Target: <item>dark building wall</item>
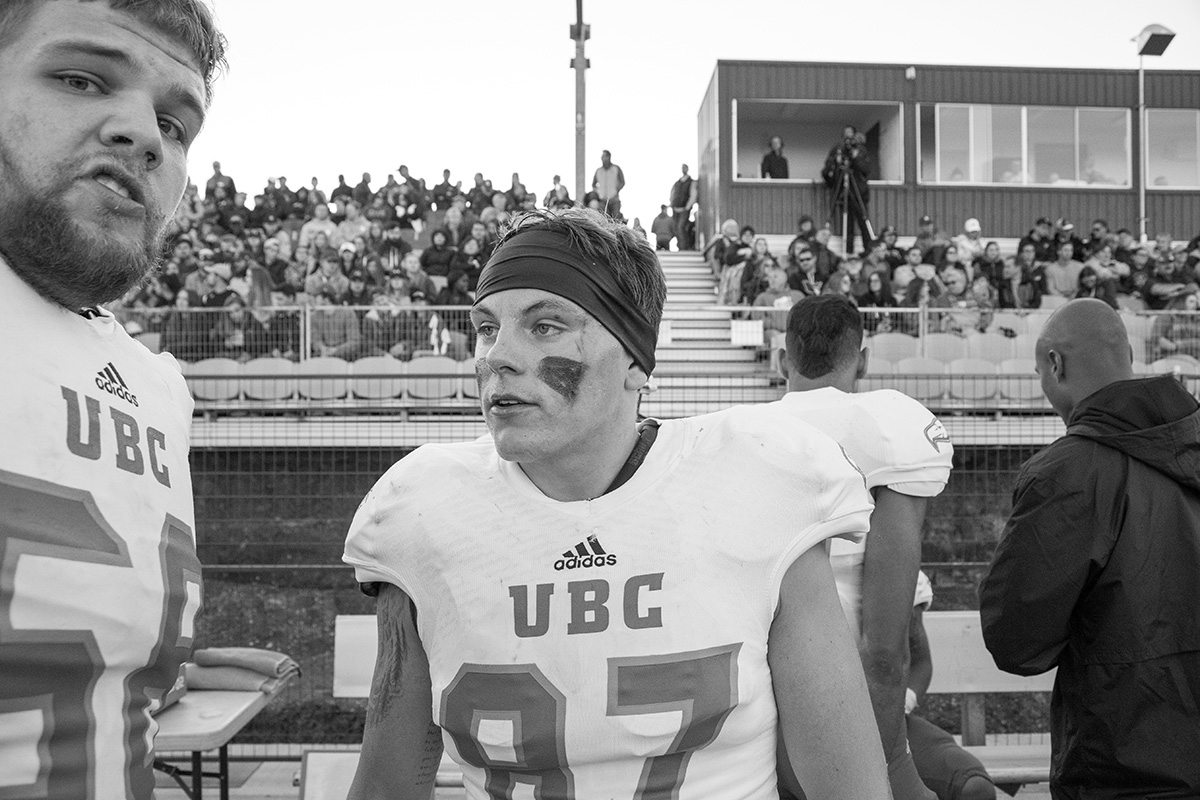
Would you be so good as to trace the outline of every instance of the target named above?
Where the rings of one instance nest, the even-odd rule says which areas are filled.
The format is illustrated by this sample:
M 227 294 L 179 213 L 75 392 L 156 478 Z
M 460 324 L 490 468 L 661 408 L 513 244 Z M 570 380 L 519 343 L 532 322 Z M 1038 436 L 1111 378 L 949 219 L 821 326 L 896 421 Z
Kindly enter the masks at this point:
M 731 217 L 767 233 L 791 233 L 801 213 L 823 219 L 829 215 L 829 195 L 823 184 L 743 182 L 733 181 L 733 99 L 799 99 L 838 102 L 879 101 L 904 103 L 904 185 L 871 185 L 870 216 L 877 229 L 891 223 L 905 233 L 916 233 L 916 219 L 928 212 L 945 231 L 957 232 L 966 218 L 974 215 L 982 221 L 986 236 L 1021 237 L 1039 216 L 1065 217 L 1083 226 L 1096 217 L 1137 231 L 1140 133 L 1137 121 L 1137 72 L 1133 70 L 1065 70 L 915 65 L 916 80 L 905 79 L 906 65 L 718 61 L 700 117 L 712 125 L 710 110 L 715 104 L 718 153 L 714 164 L 716 179 L 706 174 L 702 180 L 702 214 L 698 230 L 711 238 L 722 219 Z M 1114 107 L 1131 109 L 1132 188 L 1106 189 L 994 186 L 937 186 L 917 184 L 917 105 L 937 102 Z M 1180 239 L 1200 233 L 1200 192 L 1147 189 L 1148 233 L 1165 230 Z M 1152 108 L 1200 108 L 1200 73 L 1152 71 L 1146 73 L 1146 105 Z M 699 136 L 702 153 L 714 138 L 707 129 Z

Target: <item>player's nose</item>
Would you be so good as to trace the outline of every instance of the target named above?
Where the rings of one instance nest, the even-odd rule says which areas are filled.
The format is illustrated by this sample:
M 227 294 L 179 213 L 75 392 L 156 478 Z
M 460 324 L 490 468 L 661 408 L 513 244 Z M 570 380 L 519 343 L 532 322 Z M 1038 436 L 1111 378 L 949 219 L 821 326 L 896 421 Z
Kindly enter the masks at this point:
M 130 91 L 113 96 L 109 106 L 109 114 L 101 130 L 101 139 L 106 146 L 119 150 L 125 158 L 131 158 L 144 164 L 147 170 L 157 169 L 163 162 L 162 133 L 157 113 L 150 98 L 139 92 Z

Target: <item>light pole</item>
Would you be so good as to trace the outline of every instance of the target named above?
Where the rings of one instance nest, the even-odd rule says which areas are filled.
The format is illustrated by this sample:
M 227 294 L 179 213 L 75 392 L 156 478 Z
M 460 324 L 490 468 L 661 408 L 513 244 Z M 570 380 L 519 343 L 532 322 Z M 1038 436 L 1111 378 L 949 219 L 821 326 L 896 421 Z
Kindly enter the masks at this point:
M 1148 153 L 1146 141 L 1147 130 L 1145 98 L 1144 56 L 1159 56 L 1163 54 L 1174 37 L 1174 32 L 1159 24 L 1152 24 L 1145 27 L 1134 40 L 1137 44 L 1139 57 L 1138 80 L 1139 155 L 1138 178 L 1139 222 L 1140 240 L 1143 244 L 1148 241 L 1147 230 L 1146 187 L 1148 160 Z
M 583 23 L 583 0 L 576 0 L 577 14 L 577 23 L 570 26 L 570 36 L 576 43 L 576 53 L 571 65 L 576 71 L 576 111 L 575 118 L 576 140 L 576 172 L 575 201 L 581 203 L 586 192 L 585 177 L 585 149 L 586 127 L 585 80 L 586 70 L 591 64 L 585 56 L 585 41 L 590 38 L 590 26 Z

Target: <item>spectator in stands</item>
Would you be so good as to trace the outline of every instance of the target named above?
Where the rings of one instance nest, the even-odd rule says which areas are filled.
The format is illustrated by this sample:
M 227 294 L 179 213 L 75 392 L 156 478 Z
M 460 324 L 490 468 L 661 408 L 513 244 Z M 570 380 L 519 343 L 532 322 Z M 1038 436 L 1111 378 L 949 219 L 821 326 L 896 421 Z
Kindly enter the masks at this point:
M 280 256 L 285 259 L 291 259 L 293 252 L 293 243 L 290 235 L 283 228 L 277 215 L 269 214 L 263 218 L 262 226 L 264 234 L 264 248 L 267 241 L 273 240 L 278 244 Z
M 964 222 L 963 231 L 952 240 L 957 248 L 961 261 L 966 265 L 971 265 L 978 259 L 983 257 L 985 250 L 985 245 L 981 237 L 981 224 L 977 218 L 971 217 Z
M 256 320 L 246 312 L 246 302 L 236 293 L 230 293 L 222 306 L 222 313 L 216 315 L 209 333 L 210 345 L 209 352 L 216 356 L 232 359 L 243 363 L 253 357 L 246 345 L 253 338 L 247 329 L 258 326 Z
M 331 248 L 327 248 L 320 253 L 318 263 L 319 267 L 317 271 L 307 277 L 304 284 L 304 292 L 311 298 L 323 293 L 334 303 L 339 303 L 341 299 L 349 289 L 349 281 L 341 269 L 341 260 L 338 252 Z
M 887 258 L 887 244 L 881 239 L 876 239 L 866 251 L 862 264 L 863 280 L 872 273 L 881 273 L 886 281 L 890 281 L 893 269 Z
M 1074 297 L 1078 287 L 1079 276 L 1084 264 L 1074 259 L 1075 245 L 1068 239 L 1063 239 L 1058 242 L 1057 255 L 1057 260 L 1045 265 L 1046 293 L 1063 297 L 1070 299 Z
M 675 235 L 675 225 L 668 212 L 668 206 L 664 204 L 660 206 L 660 212 L 652 222 L 651 232 L 655 239 L 656 250 L 663 251 L 669 251 L 671 241 Z
M 1177 274 L 1172 261 L 1162 260 L 1155 262 L 1153 268 L 1141 289 L 1141 294 L 1148 310 L 1165 310 L 1170 301 L 1187 293 L 1195 290 L 1195 283 L 1185 281 Z M 1149 252 L 1145 257 L 1149 261 Z
M 1173 298 L 1167 305 L 1167 310 L 1173 313 L 1156 315 L 1150 337 L 1152 356 L 1155 360 L 1168 356 L 1185 355 L 1200 359 L 1200 310 L 1200 293 L 1191 291 Z
M 557 175 L 553 176 L 552 186 L 543 199 L 543 204 L 545 208 L 552 210 L 557 210 L 572 207 L 574 204 L 570 197 L 569 192 L 565 184 L 561 183 L 561 176 Z
M 1073 251 L 1071 260 L 1081 263 L 1086 259 L 1087 253 L 1082 240 L 1076 235 L 1073 223 L 1060 217 L 1055 224 L 1054 255 L 1061 257 L 1061 244 L 1068 241 L 1072 246 Z
M 725 305 L 736 305 L 744 302 L 743 278 L 754 253 L 753 243 L 756 238 L 754 228 L 748 225 L 741 228 L 736 246 L 725 249 L 723 268 L 718 285 L 718 303 Z
M 982 274 L 995 284 L 1000 280 L 1004 263 L 998 242 L 990 241 L 985 246 L 982 255 L 974 259 L 972 263 L 972 275 Z
M 779 352 L 786 347 L 784 339 L 787 327 L 787 311 L 804 298 L 804 294 L 799 291 L 789 288 L 786 272 L 771 259 L 764 269 L 766 288 L 755 296 L 751 304 L 754 308 L 762 308 L 771 310 L 751 312 L 751 318 L 763 319 L 763 329 L 764 343 L 769 349 L 769 363 L 772 374 L 779 374 Z
M 829 245 L 832 235 L 831 229 L 826 225 L 817 229 L 810 246 L 816 259 L 816 267 L 818 274 L 825 278 L 841 268 L 842 259 L 830 249 Z
M 330 242 L 335 247 L 347 242 L 352 242 L 356 236 L 361 235 L 365 236 L 369 230 L 370 222 L 361 215 L 361 205 L 355 200 L 351 200 L 345 206 L 345 219 L 337 225 L 336 233 L 331 237 Z
M 331 192 L 329 198 L 330 202 L 337 202 L 340 198 L 351 199 L 353 196 L 353 189 L 346 183 L 344 174 L 338 174 L 338 186 Z
M 909 627 L 909 648 L 908 687 L 905 704 L 907 738 L 918 773 L 923 783 L 942 800 L 994 800 L 996 796 L 995 786 L 981 762 L 958 744 L 950 734 L 915 713 L 922 705 L 932 678 L 933 667 L 928 638 L 923 622 L 923 613 L 933 602 L 932 588 L 928 578 L 922 571 L 919 575 Z
M 351 198 L 362 207 L 366 207 L 369 203 L 374 193 L 370 186 L 371 177 L 369 173 L 362 173 L 362 180 L 352 189 Z
M 1092 224 L 1090 235 L 1083 243 L 1086 255 L 1090 257 L 1096 253 L 1099 248 L 1110 243 L 1109 225 L 1104 219 L 1095 219 Z
M 451 171 L 448 169 L 444 169 L 442 175 L 442 182 L 436 185 L 433 189 L 433 200 L 438 210 L 444 210 L 448 208 L 455 197 L 461 194 L 461 182 L 451 183 Z
M 871 272 L 867 278 L 867 289 L 855 298 L 857 305 L 861 308 L 895 308 L 899 305 L 890 287 L 890 283 L 881 272 Z M 863 313 L 863 322 L 864 328 L 869 334 L 888 332 L 892 331 L 894 324 L 891 314 L 874 311 Z
M 1108 285 L 1114 297 L 1120 289 L 1121 283 L 1129 278 L 1131 271 L 1130 267 L 1122 262 L 1117 261 L 1113 256 L 1113 246 L 1107 242 L 1103 242 L 1096 247 L 1084 265 L 1093 269 L 1096 273 L 1100 282 Z
M 430 277 L 444 281 L 448 275 L 450 267 L 455 255 L 455 250 L 448 245 L 446 231 L 438 229 L 431 234 L 431 245 L 423 250 L 419 259 L 422 268 Z M 441 283 L 435 279 L 435 283 Z
M 340 272 L 344 275 L 348 276 L 351 271 L 358 268 L 360 260 L 359 255 L 358 236 L 355 241 L 344 242 L 338 247 L 339 265 Z
M 621 168 L 612 162 L 609 150 L 603 150 L 601 156 L 601 166 L 595 171 L 591 185 L 599 200 L 602 211 L 615 220 L 622 220 L 620 194 L 626 183 L 625 177 Z
M 787 263 L 784 268 L 787 275 L 789 287 L 798 291 L 805 296 L 810 296 L 820 294 L 822 287 L 822 282 L 816 271 L 816 258 L 808 244 L 802 240 L 794 239 L 790 247 Z
M 693 250 L 695 245 L 694 224 L 691 218 L 691 212 L 697 201 L 698 192 L 697 183 L 689 174 L 688 164 L 681 164 L 682 175 L 673 184 L 669 194 L 671 212 L 677 246 L 680 251 Z
M 938 264 L 941 260 L 945 250 L 951 243 L 950 239 L 936 227 L 934 220 L 928 215 L 924 215 L 919 220 L 919 232 L 914 241 L 914 246 L 919 248 L 924 263 Z
M 205 200 L 214 200 L 217 194 L 217 190 L 221 189 L 226 197 L 232 197 L 236 192 L 236 187 L 233 179 L 223 174 L 221 170 L 221 163 L 215 160 L 212 165 L 213 170 L 213 174 L 206 183 L 204 196 Z
M 424 298 L 428 298 L 436 296 L 438 288 L 429 275 L 422 269 L 419 256 L 414 252 L 409 252 L 401 259 L 401 267 L 410 284 L 410 292 L 421 292 Z
M 365 315 L 362 323 L 363 335 L 363 353 L 367 356 L 389 355 L 398 359 L 407 360 L 411 358 L 413 350 L 411 328 L 413 319 L 408 284 L 403 274 L 396 272 L 389 277 L 389 292 L 377 295 L 373 300 L 373 306 Z
M 311 351 L 312 356 L 340 358 L 353 361 L 361 351 L 362 339 L 358 318 L 354 311 L 338 304 L 342 295 L 332 285 L 326 285 L 314 293 L 310 293 L 312 308 L 309 316 Z
M 1114 282 L 1109 280 L 1103 280 L 1095 267 L 1086 265 L 1080 270 L 1077 289 L 1074 296 L 1078 298 L 1093 298 L 1101 300 L 1115 309 L 1118 307 Z
M 735 219 L 727 219 L 722 223 L 720 236 L 716 237 L 708 246 L 705 253 L 714 277 L 720 280 L 724 272 L 726 257 L 731 250 L 735 251 L 740 246 L 738 225 Z M 718 302 L 721 302 L 722 294 L 718 289 Z
M 1125 228 L 1121 228 L 1116 232 L 1117 242 L 1113 251 L 1113 255 L 1115 259 L 1127 265 L 1132 269 L 1134 268 L 1134 262 L 1133 255 L 1138 246 L 1135 238 L 1131 232 Z
M 260 265 L 252 260 L 246 251 L 234 256 L 231 266 L 230 289 L 241 297 L 249 308 L 269 306 L 273 282 L 269 273 Z
M 343 305 L 359 308 L 370 306 L 377 291 L 368 280 L 368 276 L 365 270 L 361 268 L 355 268 L 349 272 L 347 277 L 348 287 L 345 293 L 341 296 L 340 301 Z M 360 319 L 364 312 L 358 311 Z
M 906 262 L 906 256 L 905 251 L 898 246 L 898 233 L 895 227 L 891 225 L 887 225 L 882 230 L 879 238 L 885 247 L 885 258 L 892 270 Z
M 1174 246 L 1172 234 L 1160 231 L 1155 236 L 1155 242 L 1153 251 L 1153 255 L 1156 261 L 1171 261 L 1173 264 L 1178 254 Z
M 300 355 L 299 339 L 300 323 L 300 312 L 294 308 L 298 302 L 294 291 L 289 287 L 271 293 L 271 308 L 250 310 L 258 325 L 251 330 L 251 340 L 246 347 L 254 357 L 267 356 L 297 361 Z
M 379 255 L 385 269 L 396 270 L 400 268 L 401 261 L 406 254 L 412 251 L 412 246 L 403 238 L 401 229 L 398 223 L 393 223 L 385 227 L 382 241 L 379 248 Z
M 853 292 L 853 280 L 850 274 L 844 270 L 838 269 L 830 275 L 828 279 L 824 284 L 821 294 L 836 294 L 844 297 L 851 302 L 856 304 L 856 299 Z
M 1033 258 L 1044 263 L 1055 259 L 1054 233 L 1054 223 L 1050 223 L 1050 217 L 1038 217 L 1038 221 L 1033 226 L 1028 233 L 1021 237 L 1021 241 L 1015 247 L 1019 250 L 1027 245 L 1033 245 Z
M 776 135 L 769 138 L 769 148 L 762 160 L 759 177 L 769 179 L 787 179 L 789 175 L 788 159 L 783 155 L 784 144 L 781 136 Z
M 464 218 L 461 210 L 456 205 L 451 205 L 445 212 L 440 230 L 445 234 L 447 246 L 455 249 L 459 248 L 470 235 L 471 226 Z
M 830 189 L 835 199 L 835 217 L 840 218 L 845 217 L 847 228 L 843 232 L 845 254 L 855 253 L 855 229 L 860 232 L 864 247 L 868 245 L 871 235 L 868 225 L 869 177 L 872 167 L 870 156 L 866 148 L 866 137 L 857 131 L 853 124 L 843 127 L 843 140 L 831 149 L 824 163 L 821 174 L 826 187 Z
M 469 237 L 463 240 L 462 246 L 455 254 L 451 266 L 451 271 L 461 271 L 467 274 L 469 291 L 474 292 L 479 276 L 486 261 L 481 254 L 481 246 L 477 239 Z
M 263 266 L 267 271 L 271 279 L 273 288 L 279 288 L 285 281 L 285 273 L 290 262 L 281 257 L 279 243 L 273 239 L 268 239 L 263 242 Z
M 394 207 L 389 206 L 383 194 L 376 194 L 370 198 L 363 208 L 362 215 L 369 223 L 378 223 L 381 227 L 395 220 L 396 214 Z
M 1005 257 L 1000 279 L 994 282 L 997 292 L 996 307 L 1003 309 L 1028 309 L 1040 307 L 1042 292 L 1041 282 L 1035 279 L 1029 267 L 1023 266 L 1016 256 Z M 1034 245 L 1028 244 L 1022 249 L 1032 255 Z
M 229 282 L 232 275 L 232 266 L 227 263 L 207 263 L 198 275 L 201 279 L 198 288 L 200 299 L 200 305 L 207 307 L 220 308 L 230 293 Z
M 945 283 L 945 275 L 948 270 L 953 270 L 960 273 L 969 280 L 971 275 L 969 262 L 964 261 L 961 253 L 956 244 L 950 244 L 944 249 L 941 261 L 936 265 L 938 274 Z
M 1013 494 L 1012 512 L 979 590 L 983 638 L 999 669 L 1022 675 L 1036 675 L 1057 668 L 1051 702 L 1051 793 L 1058 798 L 1200 796 L 1200 760 L 1195 757 L 1200 730 L 1196 699 L 1200 690 L 1200 622 L 1200 402 L 1172 375 L 1136 380 L 1132 370 L 1128 334 L 1119 314 L 1098 300 L 1084 299 L 1067 303 L 1050 317 L 1035 346 L 1037 369 L 1046 398 L 1066 424 L 1066 435 L 1043 449 L 1021 468 Z
M 969 332 L 977 330 L 980 320 L 977 303 L 968 286 L 968 280 L 965 274 L 957 270 L 952 270 L 944 274 L 943 282 L 946 289 L 931 300 L 930 309 L 946 309 L 948 313 L 939 313 L 930 317 L 931 327 L 941 332 L 964 336 Z

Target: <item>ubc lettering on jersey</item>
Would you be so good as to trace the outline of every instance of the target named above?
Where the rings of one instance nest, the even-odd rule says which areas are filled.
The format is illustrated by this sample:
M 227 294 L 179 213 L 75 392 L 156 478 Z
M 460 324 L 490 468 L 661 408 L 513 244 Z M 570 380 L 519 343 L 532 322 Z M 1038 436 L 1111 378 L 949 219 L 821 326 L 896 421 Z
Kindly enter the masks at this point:
M 109 406 L 109 417 L 113 425 L 115 440 L 115 464 L 118 468 L 136 475 L 146 474 L 147 468 L 157 482 L 170 489 L 170 471 L 164 463 L 167 449 L 166 435 L 162 431 L 149 426 L 143 428 L 135 417 L 114 406 Z M 88 460 L 98 460 L 102 457 L 101 428 L 101 400 L 86 394 L 81 408 L 79 392 L 62 385 L 61 394 L 65 404 L 66 420 L 66 446 L 72 454 Z M 136 399 L 130 394 L 131 401 L 136 407 Z M 86 412 L 86 436 L 83 420 Z
M 570 618 L 565 630 L 566 635 L 597 633 L 607 630 L 610 623 L 609 601 L 612 591 L 608 581 L 601 579 L 590 579 L 565 583 L 565 593 L 569 598 Z M 508 592 L 513 604 L 514 634 L 520 638 L 534 638 L 544 636 L 549 630 L 552 601 L 556 594 L 561 597 L 560 586 L 553 583 L 540 583 L 533 586 L 534 608 L 530 613 L 530 586 L 521 584 L 509 586 Z M 622 619 L 626 629 L 637 630 L 663 627 L 661 607 L 647 606 L 646 592 L 662 591 L 664 572 L 633 576 L 625 581 L 622 591 Z

